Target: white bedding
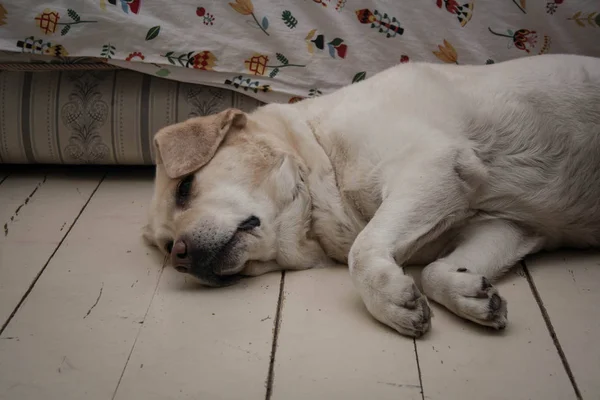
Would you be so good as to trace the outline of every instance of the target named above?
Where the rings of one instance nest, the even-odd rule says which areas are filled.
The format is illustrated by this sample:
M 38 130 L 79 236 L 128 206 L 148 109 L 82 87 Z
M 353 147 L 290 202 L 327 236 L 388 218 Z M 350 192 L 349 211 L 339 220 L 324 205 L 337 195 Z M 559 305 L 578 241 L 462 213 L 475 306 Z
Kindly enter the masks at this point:
M 183 1 L 169 2 L 154 0 L 78 0 L 34 1 L 4 0 L 0 6 L 0 50 L 51 55 L 67 61 L 64 57 L 100 57 L 113 64 L 174 80 L 224 87 L 244 92 L 266 102 L 292 102 L 302 98 L 320 95 L 369 76 L 400 62 L 426 61 L 465 64 L 483 64 L 543 53 L 568 53 L 600 56 L 600 3 L 596 0 L 474 0 L 464 3 L 452 0 L 392 1 L 344 0 L 279 0 Z

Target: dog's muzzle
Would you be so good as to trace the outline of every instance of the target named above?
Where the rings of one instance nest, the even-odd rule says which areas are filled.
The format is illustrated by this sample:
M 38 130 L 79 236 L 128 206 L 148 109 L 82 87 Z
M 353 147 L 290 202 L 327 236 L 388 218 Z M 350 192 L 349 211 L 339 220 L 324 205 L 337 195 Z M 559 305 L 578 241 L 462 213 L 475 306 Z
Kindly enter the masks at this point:
M 240 223 L 235 231 L 228 235 L 214 234 L 214 230 L 209 235 L 183 235 L 176 240 L 171 251 L 171 263 L 178 272 L 190 274 L 205 284 L 211 286 L 225 286 L 234 283 L 241 278 L 236 274 L 244 267 L 240 263 L 238 258 L 240 251 L 240 240 L 239 235 L 244 232 L 250 231 L 260 226 L 260 219 L 252 215 Z

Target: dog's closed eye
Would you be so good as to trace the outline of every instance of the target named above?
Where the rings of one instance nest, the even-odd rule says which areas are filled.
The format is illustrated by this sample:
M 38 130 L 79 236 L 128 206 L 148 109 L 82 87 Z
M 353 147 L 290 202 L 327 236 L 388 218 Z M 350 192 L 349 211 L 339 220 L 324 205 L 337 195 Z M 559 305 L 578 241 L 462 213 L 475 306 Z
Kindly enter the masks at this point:
M 188 199 L 192 189 L 194 178 L 194 174 L 188 176 L 181 180 L 177 187 L 176 192 L 176 203 L 178 207 L 183 207 L 186 203 Z

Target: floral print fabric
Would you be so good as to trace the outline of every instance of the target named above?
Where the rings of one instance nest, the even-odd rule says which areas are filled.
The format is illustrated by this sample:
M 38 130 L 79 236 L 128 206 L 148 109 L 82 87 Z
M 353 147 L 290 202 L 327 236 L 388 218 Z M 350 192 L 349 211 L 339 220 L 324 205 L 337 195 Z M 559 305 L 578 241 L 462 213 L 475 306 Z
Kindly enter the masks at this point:
M 548 53 L 566 53 L 600 56 L 600 3 L 596 0 L 428 0 L 418 1 L 320 0 L 222 0 L 164 2 L 156 0 L 57 0 L 53 2 L 0 0 L 0 51 L 49 55 L 55 62 L 75 62 L 79 59 L 93 57 L 122 67 L 173 80 L 227 88 L 247 94 L 266 102 L 294 102 L 303 98 L 317 96 L 369 77 L 384 69 L 399 63 L 419 61 L 459 64 L 489 64 L 519 57 Z

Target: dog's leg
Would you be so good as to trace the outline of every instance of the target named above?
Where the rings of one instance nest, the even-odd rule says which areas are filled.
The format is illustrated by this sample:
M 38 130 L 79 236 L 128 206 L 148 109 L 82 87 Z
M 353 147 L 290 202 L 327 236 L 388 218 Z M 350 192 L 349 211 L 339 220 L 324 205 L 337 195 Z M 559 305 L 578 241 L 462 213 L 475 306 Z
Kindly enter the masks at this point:
M 538 249 L 542 242 L 542 238 L 529 236 L 512 223 L 502 220 L 490 220 L 467 225 L 461 233 L 456 249 L 447 256 L 430 264 L 423 270 L 421 279 L 424 292 L 428 298 L 444 306 L 459 316 L 480 324 L 500 329 L 505 328 L 507 321 L 507 311 L 506 302 L 490 282 L 498 278 L 512 266 L 525 256 Z
M 436 238 L 450 226 L 466 217 L 468 213 L 468 201 L 465 192 L 452 168 L 429 163 L 416 171 L 397 172 L 394 181 L 389 186 L 395 190 L 384 194 L 384 200 L 372 219 L 357 237 L 350 251 L 349 258 L 350 273 L 354 283 L 370 313 L 378 320 L 406 335 L 419 337 L 430 328 L 430 310 L 426 299 L 419 291 L 411 277 L 404 275 L 401 267 L 421 245 Z

